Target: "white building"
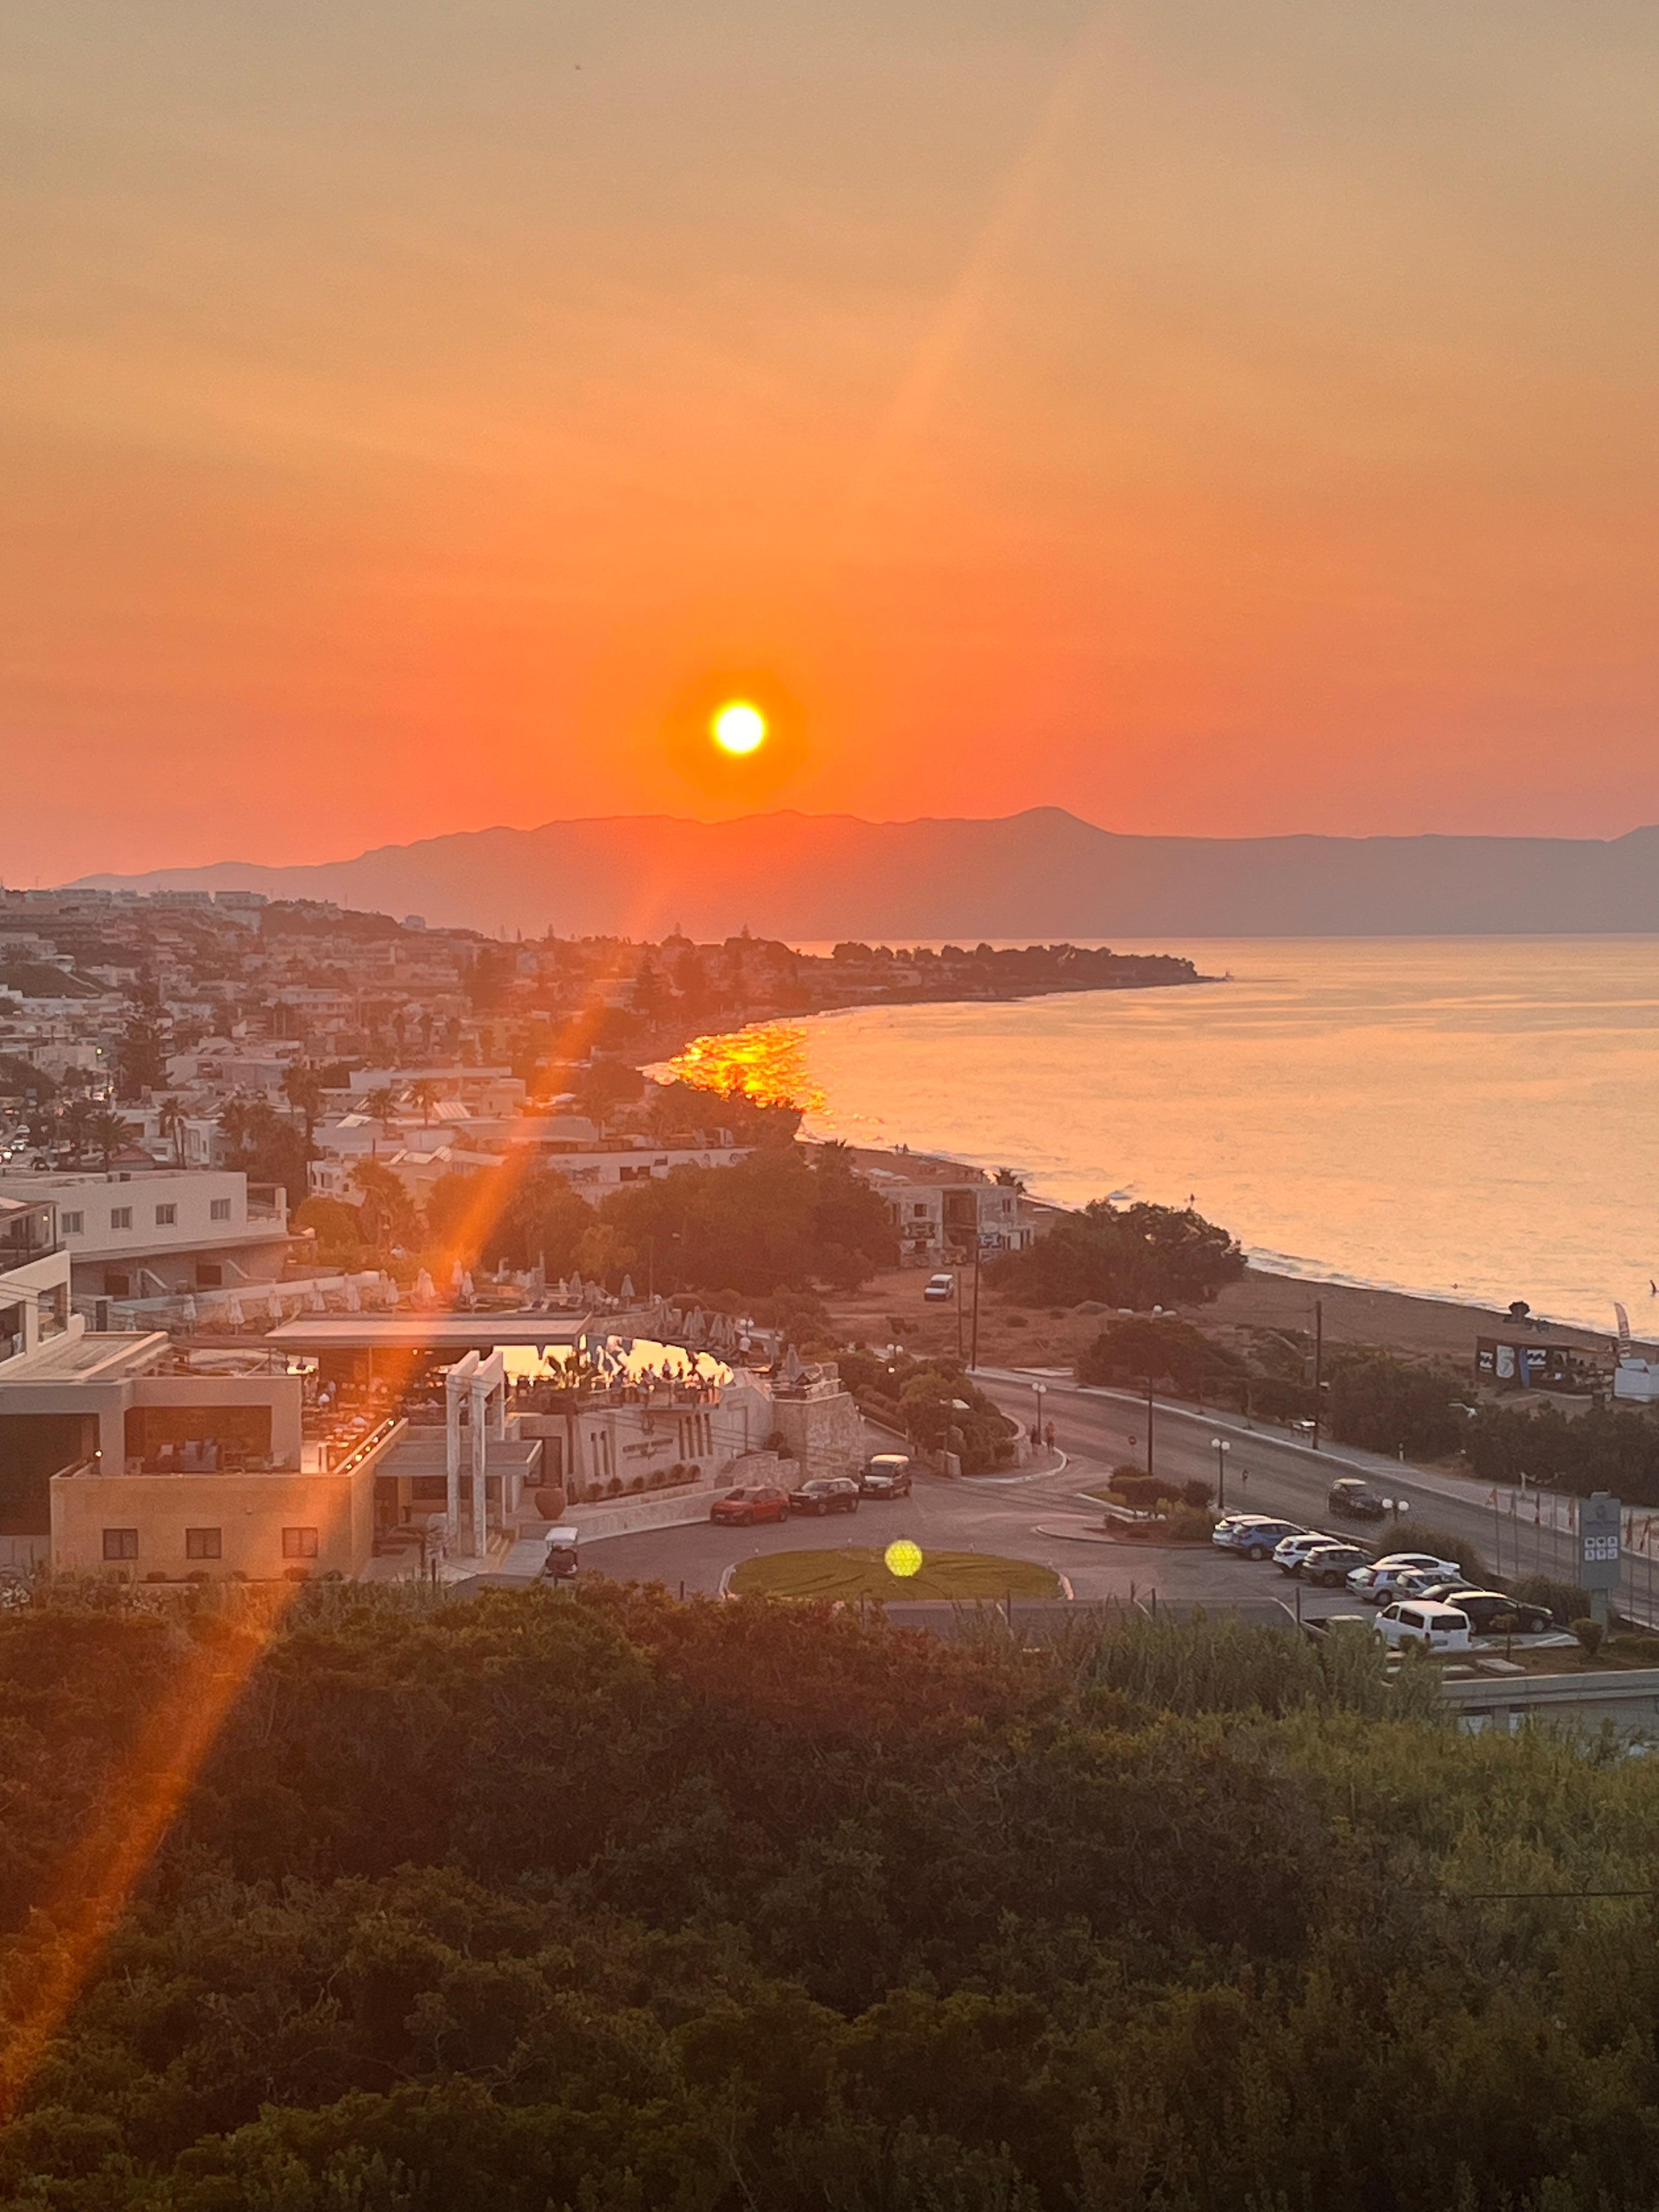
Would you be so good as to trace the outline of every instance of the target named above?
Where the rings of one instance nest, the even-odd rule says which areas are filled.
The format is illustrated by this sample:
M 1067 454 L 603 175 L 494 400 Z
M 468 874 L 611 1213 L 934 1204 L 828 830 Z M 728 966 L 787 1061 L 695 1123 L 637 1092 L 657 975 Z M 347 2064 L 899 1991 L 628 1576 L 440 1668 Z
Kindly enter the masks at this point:
M 250 1185 L 242 1171 L 158 1169 L 152 1170 L 72 1171 L 0 1176 L 0 1198 L 55 1208 L 56 1239 L 65 1250 L 76 1298 L 149 1299 L 280 1278 L 290 1243 L 285 1194 L 280 1186 Z

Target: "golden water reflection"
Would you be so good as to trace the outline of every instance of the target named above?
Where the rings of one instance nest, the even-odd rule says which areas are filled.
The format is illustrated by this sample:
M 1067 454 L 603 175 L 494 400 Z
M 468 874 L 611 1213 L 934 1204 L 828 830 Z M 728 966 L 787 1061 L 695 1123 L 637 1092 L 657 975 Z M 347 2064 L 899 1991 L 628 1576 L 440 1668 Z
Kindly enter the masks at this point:
M 693 1039 L 666 1066 L 675 1079 L 724 1095 L 739 1094 L 760 1106 L 794 1106 L 808 1115 L 823 1111 L 825 1098 L 809 1070 L 805 1028 L 799 1024 L 779 1021 L 732 1033 L 709 1035 Z

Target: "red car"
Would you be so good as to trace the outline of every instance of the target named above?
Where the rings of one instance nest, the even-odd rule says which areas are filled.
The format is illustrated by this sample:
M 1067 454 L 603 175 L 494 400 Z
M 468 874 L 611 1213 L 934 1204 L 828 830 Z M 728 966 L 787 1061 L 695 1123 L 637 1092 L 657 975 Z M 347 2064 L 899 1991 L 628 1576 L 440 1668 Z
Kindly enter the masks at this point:
M 750 1525 L 765 1522 L 786 1522 L 789 1516 L 789 1498 L 787 1492 L 778 1486 L 763 1486 L 738 1488 L 714 1501 L 710 1510 L 710 1522 L 730 1525 Z

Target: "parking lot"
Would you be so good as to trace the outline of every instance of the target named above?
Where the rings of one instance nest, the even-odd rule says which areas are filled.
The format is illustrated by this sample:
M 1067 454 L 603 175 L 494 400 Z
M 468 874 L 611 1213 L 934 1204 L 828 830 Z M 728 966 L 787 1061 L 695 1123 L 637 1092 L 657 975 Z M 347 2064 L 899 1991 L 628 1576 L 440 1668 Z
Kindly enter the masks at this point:
M 626 1580 L 660 1581 L 673 1591 L 715 1593 L 728 1569 L 757 1554 L 805 1548 L 878 1547 L 902 1534 L 923 1547 L 993 1553 L 1040 1563 L 1058 1571 L 1078 1600 L 1158 1601 L 1217 1607 L 1278 1602 L 1304 1620 L 1369 1611 L 1346 1589 L 1316 1589 L 1284 1574 L 1270 1561 L 1258 1563 L 1205 1546 L 1170 1547 L 1113 1540 L 1104 1531 L 1101 1507 L 1083 1494 L 1125 1456 L 1122 1410 L 1057 1389 L 1048 1401 L 1069 1464 L 1055 1474 L 950 1480 L 918 1472 L 908 1498 L 861 1501 L 857 1514 L 793 1517 L 787 1523 L 741 1528 L 696 1524 L 592 1542 L 583 1547 L 584 1569 Z M 1330 1526 L 1317 1512 L 1332 1477 L 1347 1471 L 1340 1461 L 1321 1463 L 1264 1437 L 1249 1453 L 1249 1487 L 1242 1492 L 1237 1467 L 1228 1502 L 1234 1509 L 1277 1513 L 1302 1525 Z M 1159 1461 L 1199 1474 L 1206 1471 L 1206 1438 L 1168 1423 L 1159 1444 Z M 1389 1549 L 1385 1528 L 1333 1529 L 1373 1553 Z M 995 1392 L 1012 1413 L 1020 1411 L 1020 1393 L 1004 1385 Z M 890 1449 L 890 1440 L 872 1435 L 872 1449 Z

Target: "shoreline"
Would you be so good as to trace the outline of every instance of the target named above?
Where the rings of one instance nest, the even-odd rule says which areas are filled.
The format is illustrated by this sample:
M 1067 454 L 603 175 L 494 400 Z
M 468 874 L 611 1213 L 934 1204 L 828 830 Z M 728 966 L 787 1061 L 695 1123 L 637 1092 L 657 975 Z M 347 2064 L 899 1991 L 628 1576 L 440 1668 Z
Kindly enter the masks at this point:
M 1473 1362 L 1477 1337 L 1512 1334 L 1515 1327 L 1504 1310 L 1443 1294 L 1405 1291 L 1377 1285 L 1291 1273 L 1249 1261 L 1243 1280 L 1224 1288 L 1209 1305 L 1180 1309 L 1184 1319 L 1224 1327 L 1311 1329 L 1316 1299 L 1322 1305 L 1324 1334 L 1327 1342 L 1378 1344 L 1398 1352 Z M 1555 1341 L 1604 1352 L 1617 1341 L 1613 1333 L 1534 1317 L 1525 1334 L 1539 1342 Z

